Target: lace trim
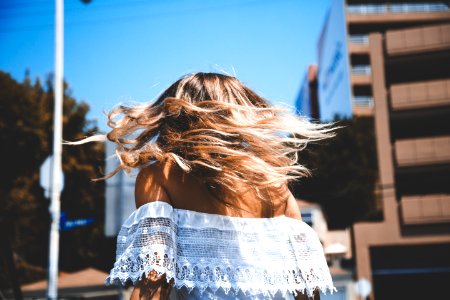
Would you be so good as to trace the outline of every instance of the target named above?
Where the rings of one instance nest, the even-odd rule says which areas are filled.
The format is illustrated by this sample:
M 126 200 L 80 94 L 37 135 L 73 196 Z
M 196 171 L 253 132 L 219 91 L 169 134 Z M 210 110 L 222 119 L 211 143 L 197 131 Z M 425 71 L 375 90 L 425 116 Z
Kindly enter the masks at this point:
M 214 292 L 221 288 L 227 293 L 236 293 L 274 295 L 279 291 L 295 293 L 300 291 L 312 296 L 314 289 L 319 288 L 323 293 L 336 291 L 333 285 L 320 242 L 315 232 L 305 223 L 284 217 L 279 217 L 268 219 L 252 219 L 221 216 L 174 209 L 170 205 L 160 202 L 154 202 L 144 205 L 132 214 L 122 227 L 118 236 L 116 261 L 110 275 L 106 280 L 106 284 L 124 285 L 130 282 L 134 284 L 153 270 L 160 275 L 165 274 L 168 281 L 173 280 L 176 288 L 185 287 L 190 291 L 196 287 L 202 292 L 209 288 Z

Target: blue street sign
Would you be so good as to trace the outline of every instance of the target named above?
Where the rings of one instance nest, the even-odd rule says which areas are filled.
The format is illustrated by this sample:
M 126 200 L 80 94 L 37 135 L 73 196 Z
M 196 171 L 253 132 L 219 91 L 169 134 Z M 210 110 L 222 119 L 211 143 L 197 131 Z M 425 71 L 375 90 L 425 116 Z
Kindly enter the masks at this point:
M 85 226 L 90 224 L 94 222 L 94 219 L 92 218 L 77 219 L 73 220 L 68 220 L 66 219 L 67 217 L 65 212 L 61 212 L 60 219 L 60 230 L 68 230 L 72 229 L 76 227 Z

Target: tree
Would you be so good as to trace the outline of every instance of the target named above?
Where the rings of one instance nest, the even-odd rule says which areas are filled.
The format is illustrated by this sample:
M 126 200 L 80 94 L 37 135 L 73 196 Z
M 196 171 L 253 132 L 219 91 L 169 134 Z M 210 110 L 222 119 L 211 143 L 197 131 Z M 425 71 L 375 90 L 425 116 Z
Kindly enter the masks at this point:
M 17 82 L 8 73 L 0 72 L 0 134 L 2 165 L 0 176 L 0 215 L 9 217 L 12 227 L 9 237 L 12 245 L 15 263 L 18 268 L 20 282 L 22 283 L 46 277 L 49 223 L 50 219 L 48 209 L 49 201 L 44 196 L 39 183 L 39 168 L 51 151 L 53 126 L 53 90 L 50 76 L 44 88 L 38 78 L 33 84 L 28 74 L 23 82 Z M 105 243 L 103 232 L 104 181 L 94 183 L 90 180 L 100 176 L 98 169 L 102 167 L 104 162 L 103 144 L 94 143 L 75 147 L 63 146 L 63 170 L 65 174 L 65 186 L 61 196 L 62 211 L 67 213 L 68 219 L 92 217 L 96 220 L 92 226 L 61 232 L 60 269 L 70 271 L 92 265 L 100 267 L 113 263 L 114 249 L 103 249 L 111 242 Z M 96 124 L 85 118 L 90 106 L 83 102 L 77 102 L 72 96 L 66 83 L 64 93 L 63 116 L 63 133 L 66 140 L 80 139 L 97 131 Z M 9 285 L 8 274 L 0 272 L 0 289 Z
M 375 199 L 375 191 L 377 175 L 377 164 L 375 144 L 374 126 L 373 117 L 355 117 L 351 119 L 336 119 L 337 125 L 342 127 L 336 131 L 336 137 L 317 143 L 311 144 L 304 150 L 299 152 L 299 161 L 307 166 L 312 172 L 312 176 L 298 180 L 290 185 L 291 189 L 296 197 L 320 204 L 327 219 L 329 228 L 347 228 L 357 221 L 379 218 L 379 212 L 376 208 Z

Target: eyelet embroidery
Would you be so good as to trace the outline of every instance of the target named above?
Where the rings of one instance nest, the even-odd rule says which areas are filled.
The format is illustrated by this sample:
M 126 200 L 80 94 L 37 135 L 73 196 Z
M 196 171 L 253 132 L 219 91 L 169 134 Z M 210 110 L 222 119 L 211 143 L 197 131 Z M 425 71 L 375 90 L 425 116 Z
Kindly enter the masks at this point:
M 165 273 L 168 281 L 173 279 L 176 289 L 186 288 L 190 291 L 195 288 L 202 292 L 208 289 L 214 292 L 221 288 L 226 294 L 242 292 L 247 295 L 262 294 L 267 296 L 274 295 L 278 292 L 287 293 L 305 292 L 311 297 L 316 287 L 325 293 L 335 291 L 319 239 L 313 230 L 305 223 L 287 218 L 257 219 L 237 218 L 205 214 L 184 210 L 170 209 L 166 203 L 152 202 L 134 212 L 121 228 L 117 240 L 116 261 L 110 275 L 106 280 L 106 284 L 124 285 L 130 282 L 134 284 L 153 270 L 160 276 Z

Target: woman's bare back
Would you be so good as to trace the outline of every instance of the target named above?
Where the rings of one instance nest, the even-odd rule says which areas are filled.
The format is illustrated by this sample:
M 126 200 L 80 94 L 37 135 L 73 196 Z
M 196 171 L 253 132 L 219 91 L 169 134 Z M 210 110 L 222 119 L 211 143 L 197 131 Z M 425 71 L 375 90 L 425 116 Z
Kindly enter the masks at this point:
M 237 192 L 233 195 L 225 195 L 215 191 L 197 178 L 181 170 L 178 166 L 171 164 L 153 164 L 141 170 L 136 181 L 136 204 L 138 207 L 146 203 L 154 201 L 164 201 L 169 203 L 175 208 L 207 213 L 250 218 L 255 218 L 272 217 L 281 215 L 285 215 L 292 218 L 300 219 L 300 213 L 298 207 L 294 198 L 286 186 L 277 188 L 273 187 L 269 187 L 261 193 L 265 201 L 261 201 L 254 189 L 247 187 L 243 184 L 234 188 Z
M 276 189 L 268 189 L 264 192 L 271 205 L 266 204 L 259 200 L 254 190 L 243 186 L 235 188 L 238 191 L 234 197 L 224 197 L 221 202 L 208 187 L 198 179 L 175 166 L 168 164 L 163 166 L 159 164 L 153 164 L 141 170 L 137 177 L 135 194 L 137 207 L 141 206 L 148 202 L 159 201 L 167 202 L 176 208 L 206 213 L 251 218 L 275 217 L 281 215 L 297 219 L 301 219 L 299 210 L 294 197 L 286 187 L 277 190 L 282 192 L 275 193 Z M 131 297 L 132 300 L 153 299 L 168 299 L 171 287 L 164 277 L 157 277 L 155 273 L 150 273 L 146 279 L 141 281 L 136 285 Z M 306 295 L 300 293 L 294 298 L 298 300 L 309 299 Z M 240 209 L 235 209 L 224 202 L 231 202 L 235 205 L 239 205 Z M 319 294 L 315 292 L 314 299 L 320 299 Z

